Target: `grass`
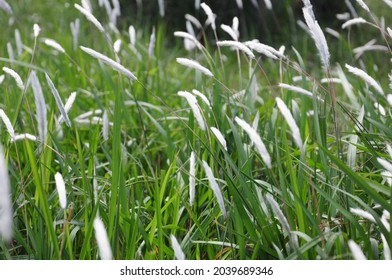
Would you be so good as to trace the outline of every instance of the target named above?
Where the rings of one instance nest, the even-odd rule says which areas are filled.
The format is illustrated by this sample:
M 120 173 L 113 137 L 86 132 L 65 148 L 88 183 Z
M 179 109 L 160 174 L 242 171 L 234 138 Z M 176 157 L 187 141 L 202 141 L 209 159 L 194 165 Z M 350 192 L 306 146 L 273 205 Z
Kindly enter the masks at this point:
M 333 62 L 330 73 L 323 70 L 312 39 L 304 32 L 295 35 L 300 46 L 286 46 L 285 58 L 274 60 L 258 55 L 253 59 L 238 51 L 222 46 L 218 52 L 213 41 L 204 41 L 204 49 L 185 52 L 181 40 L 162 25 L 156 26 L 156 40 L 153 57 L 148 53 L 151 30 L 136 28 L 138 38 L 134 48 L 129 46 L 129 36 L 125 30 L 113 32 L 103 9 L 94 6 L 93 12 L 104 26 L 105 34 L 101 33 L 72 6 L 59 2 L 38 6 L 13 2 L 14 21 L 2 16 L 3 35 L 0 40 L 3 49 L 0 64 L 16 71 L 26 86 L 23 93 L 11 76 L 6 75 L 0 86 L 2 94 L 0 105 L 13 124 L 16 134 L 29 133 L 38 136 L 37 112 L 33 92 L 27 81 L 31 71 L 35 70 L 42 86 L 47 109 L 48 133 L 45 142 L 26 140 L 12 142 L 4 123 L 0 122 L 0 137 L 10 179 L 13 216 L 13 239 L 9 242 L 0 238 L 0 259 L 77 259 L 88 260 L 100 258 L 93 220 L 99 217 L 103 222 L 114 259 L 174 259 L 171 236 L 178 241 L 186 259 L 353 259 L 348 241 L 358 243 L 367 259 L 389 259 L 392 240 L 389 218 L 392 208 L 391 172 L 388 168 L 392 159 L 391 98 L 390 63 L 391 51 L 366 51 L 357 59 L 353 50 L 375 37 L 377 44 L 388 46 L 392 34 L 383 34 L 373 25 L 362 25 L 339 31 L 339 39 L 326 34 Z M 133 81 L 77 48 L 73 49 L 74 43 L 69 24 L 80 17 L 79 45 L 91 48 L 119 62 L 138 78 Z M 68 113 L 72 127 L 57 124 L 60 112 L 44 74 L 50 77 L 64 104 L 72 92 L 77 92 L 76 100 Z M 201 128 L 186 99 L 176 93 L 196 89 L 205 94 L 212 107 L 195 97 L 207 130 Z M 345 68 L 346 63 L 364 70 L 379 83 L 385 92 L 384 97 Z M 251 134 L 234 121 L 237 116 L 256 130 L 271 159 L 270 169 Z M 276 103 L 276 97 L 281 98 L 298 127 L 303 146 L 293 139 L 292 128 Z M 64 176 L 68 204 L 65 210 L 60 207 L 54 176 L 58 172 Z M 178 57 L 188 57 L 212 71 L 212 78 L 175 62 Z M 195 155 L 195 201 L 189 204 L 190 158 L 192 151 Z M 312 92 L 312 97 L 279 87 L 279 83 L 294 85 Z M 19 30 L 25 49 L 17 55 L 14 29 Z M 64 49 L 65 54 L 43 43 L 43 38 L 55 39 Z M 357 8 L 362 17 L 376 26 L 379 22 L 375 14 L 368 14 Z M 336 120 L 332 117 L 331 91 L 337 93 Z M 210 167 L 218 187 L 213 189 L 204 165 Z M 218 129 L 226 140 L 227 150 L 212 131 L 211 127 Z M 105 110 L 108 116 L 109 136 L 106 140 L 103 132 Z M 37 41 L 33 39 L 33 23 L 38 23 L 41 28 Z M 7 41 L 13 46 L 15 59 L 10 59 L 6 51 Z M 115 55 L 112 45 L 118 39 L 122 41 L 121 51 Z M 217 202 L 221 191 L 227 216 L 223 216 L 222 205 Z M 338 82 L 322 83 L 324 77 L 340 78 Z M 218 30 L 218 40 L 229 38 Z M 212 35 L 211 27 L 206 27 L 202 32 Z M 60 7 L 63 11 L 61 16 L 54 14 Z

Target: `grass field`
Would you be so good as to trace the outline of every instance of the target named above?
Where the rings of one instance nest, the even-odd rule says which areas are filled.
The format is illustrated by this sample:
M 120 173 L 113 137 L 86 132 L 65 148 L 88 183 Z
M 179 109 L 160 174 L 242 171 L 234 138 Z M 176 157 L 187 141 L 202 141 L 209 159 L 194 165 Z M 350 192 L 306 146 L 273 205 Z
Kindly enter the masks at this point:
M 377 11 L 391 9 L 389 1 L 378 1 L 367 10 L 351 0 L 356 12 L 364 19 L 338 30 L 326 29 L 309 16 L 306 31 L 296 26 L 298 46 L 263 45 L 238 36 L 235 25 L 226 27 L 227 34 L 218 26 L 213 30 L 212 18 L 204 24 L 208 15 L 201 9 L 203 29 L 192 23 L 197 35 L 206 34 L 214 41 L 196 41 L 161 24 L 143 28 L 134 23 L 135 33 L 118 18 L 117 26 L 107 15 L 105 9 L 93 1 L 92 12 L 64 1 L 25 1 L 9 1 L 12 11 L 0 10 L 2 28 L 0 62 L 0 118 L 0 259 L 172 259 L 176 258 L 197 259 L 391 259 L 392 232 L 390 222 L 392 186 L 392 89 L 391 54 L 392 30 L 383 24 Z M 352 10 L 342 22 L 355 18 Z

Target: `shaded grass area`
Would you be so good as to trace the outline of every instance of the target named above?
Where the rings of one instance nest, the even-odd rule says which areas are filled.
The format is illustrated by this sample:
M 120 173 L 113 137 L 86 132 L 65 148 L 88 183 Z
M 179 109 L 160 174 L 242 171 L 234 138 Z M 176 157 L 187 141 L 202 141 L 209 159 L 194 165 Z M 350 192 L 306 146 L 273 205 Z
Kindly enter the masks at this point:
M 388 79 L 390 51 L 377 52 L 369 51 L 356 58 L 355 48 L 364 44 L 374 37 L 384 46 L 391 42 L 390 34 L 384 37 L 371 25 L 355 26 L 348 31 L 340 30 L 340 39 L 326 34 L 335 66 L 330 74 L 340 82 L 325 83 L 321 80 L 328 76 L 321 67 L 312 39 L 298 27 L 295 34 L 297 45 L 286 45 L 285 59 L 275 60 L 259 57 L 253 60 L 226 47 L 216 51 L 215 41 L 203 41 L 205 49 L 185 52 L 182 41 L 163 25 L 156 26 L 155 47 L 149 48 L 151 29 L 136 28 L 137 44 L 129 47 L 129 36 L 125 30 L 111 28 L 102 8 L 94 6 L 93 12 L 105 26 L 105 34 L 101 33 L 71 5 L 55 2 L 44 5 L 31 5 L 27 1 L 13 4 L 15 16 L 1 19 L 7 26 L 0 41 L 4 49 L 0 64 L 14 69 L 26 84 L 31 70 L 36 70 L 43 89 L 47 110 L 49 134 L 44 144 L 27 140 L 12 142 L 5 127 L 1 121 L 1 140 L 10 178 L 13 209 L 13 240 L 8 243 L 0 241 L 0 258 L 5 259 L 98 259 L 99 253 L 93 222 L 97 216 L 104 222 L 114 259 L 173 259 L 174 255 L 170 240 L 170 234 L 178 239 L 186 257 L 190 259 L 349 259 L 353 257 L 347 241 L 353 240 L 360 245 L 368 259 L 388 259 L 388 249 L 392 243 L 388 216 L 391 211 L 391 171 L 377 159 L 381 158 L 390 162 L 392 156 L 388 146 L 392 138 Z M 38 136 L 37 113 L 31 86 L 23 94 L 11 77 L 6 76 L 1 85 L 2 97 L 0 104 L 18 133 L 30 133 Z M 75 47 L 69 24 L 77 18 L 81 19 L 78 45 L 89 47 L 116 60 L 136 75 L 138 81 L 132 81 Z M 60 113 L 43 74 L 50 76 L 64 101 L 76 90 L 78 96 L 68 113 L 73 127 L 56 124 Z M 176 93 L 196 89 L 205 94 L 212 107 L 197 97 L 197 104 L 207 129 L 201 129 L 187 101 Z M 235 121 L 236 116 L 248 122 L 261 138 L 272 160 L 271 169 L 255 147 L 254 139 Z M 366 83 L 345 70 L 345 63 L 363 68 L 380 83 L 385 92 L 383 97 Z M 304 146 L 300 148 L 293 140 L 293 130 L 276 104 L 276 97 L 283 99 L 298 127 Z M 210 167 L 222 193 L 228 217 L 224 217 L 203 166 L 203 161 Z M 65 211 L 60 207 L 54 180 L 55 172 L 61 172 L 66 183 L 67 205 Z M 176 57 L 189 57 L 211 70 L 213 78 L 176 63 Z M 279 82 L 297 86 L 312 92 L 310 97 L 279 87 Z M 333 122 L 330 95 L 332 89 L 337 93 L 337 124 Z M 64 54 L 42 42 L 45 37 L 55 39 L 65 50 Z M 17 55 L 14 32 L 18 28 L 25 48 Z M 191 205 L 189 198 L 190 176 L 195 177 L 195 201 Z M 191 152 L 196 154 L 196 174 L 190 174 L 189 163 Z M 226 140 L 227 150 L 212 132 L 211 127 L 217 128 Z M 32 26 L 36 22 L 42 27 L 38 39 L 34 44 Z M 104 111 L 108 116 L 109 136 L 104 137 Z M 123 44 L 116 55 L 112 45 L 119 38 Z M 15 51 L 13 60 L 6 53 L 8 41 Z M 351 208 L 364 210 L 372 217 L 360 215 Z M 207 26 L 201 31 L 213 35 L 212 30 Z M 369 14 L 362 14 L 370 23 L 374 20 Z M 219 33 L 219 40 L 228 39 L 227 35 Z M 340 131 L 336 140 L 335 126 Z

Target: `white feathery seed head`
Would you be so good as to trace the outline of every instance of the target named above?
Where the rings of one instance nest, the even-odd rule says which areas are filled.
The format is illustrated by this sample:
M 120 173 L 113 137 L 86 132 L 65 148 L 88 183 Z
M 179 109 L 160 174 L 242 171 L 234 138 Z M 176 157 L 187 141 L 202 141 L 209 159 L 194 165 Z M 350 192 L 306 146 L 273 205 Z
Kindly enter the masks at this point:
M 199 20 L 193 16 L 189 14 L 186 14 L 185 17 L 186 20 L 190 22 L 196 27 L 199 29 L 202 29 L 203 27 Z
M 165 16 L 165 7 L 164 0 L 158 0 L 159 12 L 160 16 L 163 17 Z
M 174 31 L 174 36 L 183 38 L 192 42 L 197 48 L 201 50 L 203 47 L 197 39 L 191 34 L 186 32 L 180 31 L 176 31 L 175 33 Z
M 92 23 L 93 23 L 100 32 L 104 33 L 104 29 L 101 23 L 97 20 L 93 14 L 81 6 L 77 4 L 74 4 L 74 7 L 80 12 Z
M 30 75 L 29 80 L 31 83 L 34 94 L 36 107 L 36 115 L 38 126 L 39 137 L 42 144 L 44 144 L 46 140 L 48 129 L 47 114 L 47 110 L 45 101 L 41 86 L 38 78 L 35 72 L 36 71 L 32 71 Z
M 40 32 L 40 28 L 38 24 L 34 24 L 33 27 L 33 33 L 35 38 L 37 38 Z
M 134 26 L 132 25 L 130 25 L 128 31 L 130 38 L 130 44 L 133 46 L 137 45 L 136 44 L 136 31 Z
M 217 183 L 212 171 L 207 162 L 203 161 L 203 167 L 204 169 L 211 188 L 218 202 L 220 208 L 224 217 L 226 218 L 227 215 L 225 207 L 224 202 L 223 196 L 220 188 Z
M 52 39 L 47 39 L 49 38 L 45 39 L 44 38 L 44 43 L 48 46 L 49 46 L 62 53 L 65 53 L 65 50 L 64 49 L 59 43 Z
M 0 109 L 0 117 L 3 122 L 4 123 L 9 134 L 11 139 L 11 141 L 15 139 L 15 134 L 14 129 L 8 117 L 2 109 Z
M 155 28 L 154 26 L 152 32 L 150 36 L 150 40 L 148 50 L 148 56 L 151 58 L 155 56 L 154 53 L 155 53 L 156 37 L 156 33 Z
M 357 260 L 367 260 L 367 259 L 363 253 L 360 247 L 357 243 L 352 240 L 349 240 L 348 243 L 349 248 L 354 259 Z
M 293 86 L 288 84 L 283 83 L 279 83 L 279 87 L 285 89 L 286 89 L 290 91 L 298 93 L 311 97 L 313 97 L 313 93 L 309 91 L 297 86 Z
M 37 141 L 37 137 L 28 133 L 22 133 L 24 134 L 19 134 L 15 135 L 14 139 L 13 137 L 13 142 L 20 141 L 20 140 L 24 140 Z
M 15 35 L 15 40 L 17 51 L 18 56 L 20 57 L 23 53 L 23 44 L 22 42 L 20 33 L 18 29 L 15 29 L 14 33 Z
M 120 51 L 122 43 L 121 39 L 118 39 L 114 42 L 113 47 L 114 52 L 118 54 Z
M 267 48 L 267 46 L 263 44 L 253 41 L 248 41 L 244 43 L 247 47 L 253 50 L 270 58 L 274 59 L 278 59 L 278 58 L 276 54 L 277 53 L 279 52 L 275 50 L 276 51 L 274 55 L 273 51 L 272 53 L 270 48 Z
M 185 255 L 182 250 L 180 245 L 175 236 L 171 234 L 170 236 L 171 242 L 175 257 L 178 260 L 185 260 Z
M 5 76 L 4 75 L 0 75 L 0 86 L 2 84 L 5 78 Z
M 105 110 L 103 114 L 102 121 L 103 119 L 102 133 L 104 141 L 107 141 L 109 138 L 109 122 L 107 110 Z
M 235 116 L 235 120 L 240 127 L 247 133 L 250 139 L 254 144 L 256 148 L 262 159 L 268 168 L 271 169 L 272 167 L 271 162 L 271 158 L 264 144 L 261 139 L 260 135 L 256 132 L 256 130 L 251 127 L 248 123 L 241 119 Z
M 370 9 L 369 8 L 365 3 L 363 0 L 356 0 L 359 5 L 367 12 L 370 13 Z
M 199 91 L 195 89 L 193 89 L 192 92 L 194 95 L 200 97 L 205 104 L 210 108 L 211 108 L 211 105 L 208 99 L 204 94 Z
M 111 260 L 113 256 L 108 237 L 104 224 L 101 219 L 97 216 L 94 220 L 94 225 L 95 235 L 98 246 L 99 253 L 101 260 Z
M 190 158 L 189 177 L 189 190 L 190 202 L 190 206 L 192 206 L 194 202 L 195 197 L 195 193 L 196 177 L 195 179 L 196 171 L 196 161 L 195 154 L 192 150 Z
M 249 58 L 254 59 L 255 59 L 255 57 L 252 51 L 243 43 L 235 41 L 231 41 L 227 40 L 225 41 L 218 41 L 216 44 L 221 47 L 222 46 L 230 47 L 236 49 L 237 49 L 245 53 Z
M 388 161 L 384 159 L 380 158 L 377 158 L 378 163 L 381 165 L 382 165 L 383 168 L 389 172 L 392 173 L 392 164 Z
M 312 8 L 310 5 L 309 7 L 305 6 L 303 9 L 304 18 L 313 39 L 319 52 L 321 59 L 322 63 L 327 70 L 329 67 L 329 63 L 330 55 L 326 39 L 323 32 L 318 23 L 317 20 L 315 20 Z
M 13 11 L 11 7 L 7 2 L 8 1 L 2 0 L 0 0 L 0 9 L 1 9 L 7 13 L 7 14 L 12 15 L 13 13 Z
M 222 25 L 220 26 L 222 30 L 226 32 L 233 40 L 238 41 L 238 36 L 234 29 L 230 26 L 224 24 L 220 24 Z
M 350 208 L 350 212 L 355 215 L 363 218 L 374 223 L 376 222 L 375 218 L 368 212 L 364 210 L 357 208 Z
M 90 13 L 92 13 L 92 8 L 91 4 L 89 0 L 81 0 L 82 7 L 87 11 Z
M 200 4 L 200 7 L 203 9 L 207 16 L 207 24 L 211 24 L 212 29 L 215 30 L 216 30 L 216 26 L 215 21 L 216 16 L 212 11 L 210 7 L 205 3 L 204 2 Z
M 52 81 L 47 73 L 45 73 L 45 76 L 48 84 L 54 97 L 58 108 L 59 108 L 60 112 L 68 127 L 71 127 L 71 123 L 60 96 L 57 90 Z
M 369 75 L 364 71 L 358 68 L 350 66 L 351 65 L 345 64 L 345 66 L 348 70 L 348 71 L 361 78 L 368 84 L 372 86 L 376 91 L 382 95 L 384 95 L 384 92 L 382 88 L 376 80 Z
M 189 68 L 191 68 L 200 71 L 201 73 L 210 77 L 212 77 L 214 76 L 211 71 L 196 61 L 190 59 L 184 58 L 176 58 L 176 62 Z
M 268 10 L 272 10 L 272 5 L 271 0 L 264 0 L 264 2 Z
M 120 64 L 116 62 L 110 58 L 92 49 L 82 46 L 80 46 L 81 49 L 88 54 L 93 57 L 106 64 L 110 66 L 115 70 L 119 72 L 132 80 L 137 80 L 136 76 L 130 71 Z
M 64 106 L 65 111 L 68 115 L 68 113 L 72 106 L 76 98 L 77 92 L 72 92 L 66 102 Z M 61 114 L 58 120 L 58 123 L 61 124 L 64 120 L 63 116 Z
M 301 152 L 304 152 L 304 148 L 300 133 L 300 131 L 291 113 L 287 107 L 283 100 L 278 97 L 277 96 L 276 101 L 277 105 L 289 126 L 291 131 L 292 131 L 294 141 L 299 148 L 300 148 Z
M 65 209 L 67 204 L 66 192 L 65 183 L 62 175 L 58 172 L 57 172 L 54 177 L 55 179 L 56 187 L 59 198 L 60 207 L 63 209 Z
M 202 129 L 204 132 L 206 128 L 204 121 L 199 107 L 198 104 L 196 97 L 190 93 L 185 91 L 179 91 L 178 94 L 180 96 L 186 98 L 187 101 L 190 106 L 194 116 L 201 130 Z
M 11 241 L 13 233 L 13 213 L 11 197 L 11 190 L 9 176 L 4 155 L 2 146 L 0 146 L 0 237 L 7 243 Z
M 225 139 L 223 135 L 218 129 L 214 127 L 210 127 L 210 128 L 214 135 L 224 148 L 227 152 L 227 144 Z
M 15 80 L 18 87 L 23 91 L 24 91 L 25 87 L 23 82 L 19 74 L 12 69 L 11 69 L 7 67 L 3 67 L 2 69 L 5 73 L 9 75 Z
M 351 26 L 360 24 L 369 23 L 366 20 L 361 17 L 356 17 L 358 18 L 354 18 L 347 21 L 342 25 L 342 29 L 345 29 Z

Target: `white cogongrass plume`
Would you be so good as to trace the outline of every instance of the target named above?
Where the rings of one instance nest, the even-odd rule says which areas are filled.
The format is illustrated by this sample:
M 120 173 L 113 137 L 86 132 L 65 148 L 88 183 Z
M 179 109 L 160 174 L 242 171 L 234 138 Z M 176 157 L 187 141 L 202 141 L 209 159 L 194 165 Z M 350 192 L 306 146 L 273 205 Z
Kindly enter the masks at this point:
M 223 135 L 218 129 L 214 127 L 210 127 L 210 128 L 214 135 L 224 148 L 227 152 L 227 144 L 225 139 Z
M 5 76 L 4 75 L 0 75 L 0 86 L 2 84 L 5 78 Z
M 266 47 L 266 45 L 253 41 L 248 41 L 244 43 L 247 47 L 261 54 L 263 54 L 268 57 L 274 59 L 278 59 L 278 58 L 275 54 L 271 52 L 271 49 Z M 279 52 L 275 50 L 277 54 Z
M 33 29 L 34 37 L 37 38 L 40 32 L 40 28 L 38 24 L 34 24 L 33 27 Z
M 383 0 L 385 4 L 389 6 L 391 9 L 392 7 L 392 0 Z
M 195 154 L 192 150 L 190 158 L 189 177 L 189 190 L 190 202 L 190 206 L 192 206 L 194 202 L 195 198 L 195 194 L 196 176 L 195 178 L 196 172 L 196 161 Z
M 370 13 L 370 11 L 369 7 L 365 4 L 363 0 L 356 0 L 359 5 L 366 11 Z
M 274 55 L 281 58 L 285 58 L 284 54 L 284 50 L 282 53 L 280 50 L 281 49 L 277 50 L 276 49 L 268 45 L 261 43 L 256 40 L 251 40 L 253 41 L 249 41 L 245 42 L 245 45 L 254 50 L 257 52 L 261 52 L 268 51 Z M 283 47 L 285 46 L 281 46 L 281 48 Z
M 136 31 L 134 26 L 132 25 L 130 25 L 128 29 L 128 31 L 130 39 L 130 44 L 135 47 L 136 45 Z
M 0 146 L 0 237 L 6 242 L 10 242 L 12 238 L 13 232 L 13 213 L 11 197 L 11 190 L 9 176 L 4 155 L 2 146 Z
M 255 145 L 257 150 L 267 167 L 270 169 L 272 168 L 271 162 L 271 158 L 264 144 L 261 139 L 260 135 L 256 132 L 256 130 L 251 127 L 248 123 L 241 119 L 235 116 L 235 120 L 240 127 L 247 133 L 250 139 L 254 144 Z
M 311 5 L 308 8 L 306 5 L 303 9 L 303 13 L 304 15 L 305 21 L 315 42 L 316 46 L 318 50 L 323 64 L 326 69 L 329 69 L 329 63 L 330 55 L 327 43 L 324 34 L 317 21 L 314 17 L 313 11 Z
M 38 78 L 35 72 L 36 71 L 32 71 L 29 79 L 31 83 L 34 94 L 36 107 L 37 118 L 39 137 L 42 144 L 44 144 L 46 140 L 48 129 L 47 114 L 47 110 L 45 101 L 41 86 Z
M 349 240 L 348 243 L 348 245 L 354 259 L 357 260 L 367 260 L 367 259 L 363 253 L 359 245 L 352 240 Z
M 56 187 L 59 198 L 60 207 L 63 209 L 66 209 L 67 202 L 66 193 L 65 183 L 62 175 L 58 172 L 57 172 L 54 177 L 55 179 Z
M 114 52 L 118 54 L 120 51 L 122 43 L 121 39 L 118 39 L 114 42 L 113 47 Z
M 72 106 L 76 98 L 77 92 L 72 92 L 68 99 L 67 100 L 64 106 L 65 111 L 68 115 L 68 113 Z M 63 116 L 61 115 L 58 120 L 58 123 L 61 124 L 64 120 Z
M 225 207 L 224 202 L 223 196 L 220 188 L 217 183 L 212 171 L 207 162 L 203 161 L 203 167 L 205 171 L 211 188 L 218 202 L 220 208 L 224 217 L 226 218 L 227 215 Z
M 156 33 L 155 28 L 154 26 L 152 32 L 150 36 L 150 40 L 148 50 L 148 55 L 151 59 L 152 58 L 156 55 L 154 55 L 155 51 L 156 39 Z
M 63 118 L 65 121 L 68 127 L 71 127 L 71 123 L 60 96 L 57 90 L 47 73 L 45 73 L 45 76 L 48 84 L 55 99 L 57 105 Z
M 200 4 L 200 7 L 203 9 L 207 16 L 207 24 L 211 24 L 211 26 L 214 31 L 216 30 L 216 26 L 215 21 L 216 16 L 212 11 L 210 7 L 205 3 L 204 2 Z
M 90 13 L 92 13 L 92 8 L 91 4 L 89 0 L 81 0 L 82 7 Z
M 391 173 L 392 173 L 392 164 L 388 161 L 384 159 L 380 158 L 377 158 L 378 163 L 383 166 L 384 169 Z
M 232 23 L 232 27 L 231 27 L 234 32 L 235 32 L 237 40 L 238 40 L 240 35 L 239 30 L 239 21 L 238 17 L 234 16 L 236 17 L 233 17 Z
M 309 91 L 297 86 L 293 86 L 288 84 L 283 83 L 279 83 L 279 86 L 280 88 L 289 90 L 293 92 L 299 93 L 310 97 L 313 97 L 314 95 L 313 93 Z
M 242 0 L 236 0 L 237 7 L 241 10 L 243 9 L 243 4 Z
M 8 132 L 11 138 L 11 141 L 15 139 L 15 134 L 14 129 L 8 117 L 2 109 L 0 109 L 0 117 L 5 125 Z
M 378 92 L 382 95 L 384 95 L 384 92 L 381 86 L 369 75 L 364 71 L 358 68 L 350 66 L 351 65 L 345 64 L 345 66 L 348 70 L 348 71 L 361 78 L 368 84 L 375 88 L 377 92 Z
M 264 0 L 264 2 L 268 10 L 272 10 L 272 5 L 271 0 Z
M 238 41 L 238 36 L 234 29 L 230 26 L 224 24 L 220 24 L 222 25 L 220 26 L 222 30 L 226 32 L 233 40 Z
M 163 17 L 165 16 L 165 5 L 164 0 L 158 0 L 159 12 L 160 16 Z
M 174 31 L 174 36 L 183 38 L 192 42 L 197 48 L 201 50 L 204 47 L 201 44 L 193 35 L 186 32 L 180 31 L 176 31 L 175 33 Z
M 70 23 L 70 26 L 73 39 L 73 49 L 76 50 L 78 45 L 78 41 L 80 28 L 80 21 L 78 17 L 75 21 Z
M 287 235 L 290 235 L 291 233 L 291 229 L 287 220 L 280 208 L 278 204 L 271 194 L 267 194 L 265 197 L 271 207 L 271 208 L 273 212 L 276 216 L 280 222 L 283 228 Z
M 391 260 L 391 251 L 389 246 L 387 240 L 383 234 L 381 234 L 381 237 L 383 245 L 383 249 L 384 259 L 387 260 Z
M 171 242 L 175 257 L 178 260 L 185 260 L 185 255 L 182 250 L 180 245 L 175 236 L 171 234 L 170 236 Z
M 12 46 L 12 45 L 9 41 L 6 46 L 7 46 L 7 50 L 10 61 L 14 61 L 15 59 L 14 52 Z
M 10 5 L 4 0 L 0 0 L 0 9 L 4 10 L 7 14 L 12 15 L 13 13 L 13 11 Z
M 325 29 L 326 32 L 338 39 L 340 39 L 340 37 L 341 37 L 339 32 L 331 28 L 327 27 Z
M 107 110 L 105 110 L 102 118 L 103 122 L 102 129 L 102 133 L 104 141 L 107 141 L 109 138 L 109 122 Z
M 65 53 L 65 50 L 64 49 L 59 43 L 52 39 L 44 39 L 44 43 L 48 46 L 49 46 L 62 53 Z
M 117 16 L 121 16 L 121 8 L 119 0 L 112 0 L 113 8 L 114 11 Z
M 339 20 L 346 21 L 350 19 L 350 17 L 351 17 L 349 12 L 344 12 L 346 13 L 340 13 L 336 14 L 336 18 Z
M 132 80 L 137 80 L 136 76 L 130 71 L 120 64 L 116 62 L 110 58 L 92 49 L 82 46 L 80 46 L 81 49 L 88 54 L 93 57 L 106 64 L 110 66 L 115 70 L 121 73 Z
M 236 49 L 237 49 L 243 52 L 247 55 L 252 59 L 256 58 L 255 57 L 251 50 L 243 43 L 235 41 L 231 41 L 227 40 L 228 41 L 220 41 L 216 42 L 217 46 L 222 47 L 220 46 L 226 47 L 224 46 L 229 47 Z
M 357 25 L 360 24 L 369 23 L 366 20 L 361 17 L 356 17 L 358 18 L 354 18 L 347 21 L 342 25 L 342 29 L 347 29 L 345 28 L 349 27 L 353 25 Z
M 37 141 L 37 137 L 28 133 L 22 133 L 24 134 L 19 134 L 15 135 L 15 136 L 12 141 L 15 142 L 21 140 L 25 140 L 25 139 L 33 141 Z
M 74 7 L 80 12 L 92 23 L 93 23 L 100 32 L 104 33 L 104 29 L 101 23 L 96 19 L 94 15 L 87 10 L 81 6 L 77 4 L 74 4 Z
M 201 130 L 202 129 L 204 132 L 206 128 L 199 106 L 198 105 L 197 98 L 190 93 L 185 91 L 179 91 L 178 94 L 180 96 L 186 98 L 187 101 L 190 106 L 194 116 Z
M 392 38 L 392 29 L 388 27 L 387 26 L 387 31 L 390 37 Z
M 195 89 L 193 89 L 192 92 L 194 95 L 200 97 L 205 104 L 210 108 L 211 108 L 211 105 L 208 99 L 204 94 L 199 91 Z
M 202 29 L 203 27 L 199 20 L 193 16 L 189 14 L 186 14 L 185 17 L 186 20 L 190 22 L 194 25 L 199 29 Z
M 23 82 L 19 74 L 12 69 L 11 69 L 7 67 L 3 67 L 2 70 L 9 75 L 15 80 L 18 87 L 23 91 L 24 91 L 25 87 Z
M 196 61 L 190 59 L 184 58 L 176 58 L 176 62 L 189 68 L 191 68 L 199 71 L 205 75 L 212 77 L 214 76 L 211 71 Z
M 113 256 L 108 237 L 104 224 L 101 219 L 97 216 L 94 220 L 94 227 L 96 239 L 98 246 L 99 253 L 101 260 L 111 260 Z
M 364 210 L 357 208 L 350 208 L 350 212 L 355 215 L 363 218 L 374 223 L 376 223 L 376 221 L 374 217 L 368 212 Z
M 276 101 L 277 105 L 289 126 L 291 131 L 292 131 L 294 141 L 300 149 L 303 153 L 304 151 L 304 146 L 301 138 L 300 131 L 291 113 L 287 107 L 283 100 L 278 97 L 277 96 Z
M 14 34 L 15 32 L 15 41 L 16 45 L 17 53 L 19 57 L 23 54 L 23 44 L 22 42 L 20 33 L 18 29 L 15 29 Z

